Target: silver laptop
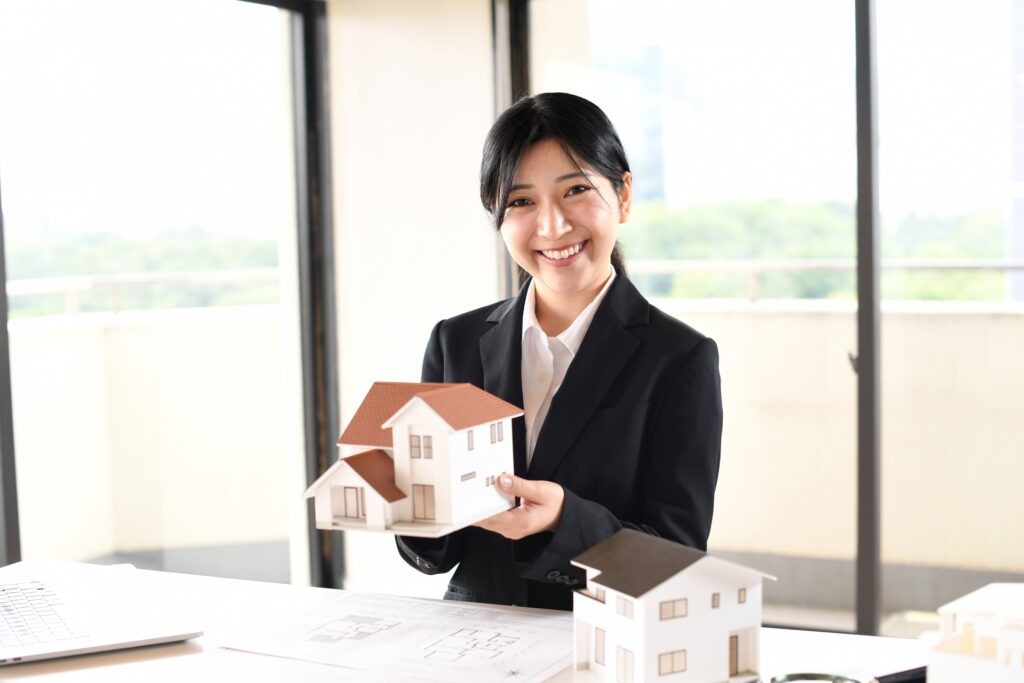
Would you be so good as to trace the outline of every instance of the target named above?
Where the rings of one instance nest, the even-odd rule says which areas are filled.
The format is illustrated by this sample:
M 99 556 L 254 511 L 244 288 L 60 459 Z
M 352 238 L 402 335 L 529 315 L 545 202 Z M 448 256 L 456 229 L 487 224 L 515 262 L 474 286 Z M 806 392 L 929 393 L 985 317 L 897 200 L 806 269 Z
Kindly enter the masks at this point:
M 129 566 L 108 567 L 70 563 L 32 563 L 21 566 L 14 565 L 0 569 L 0 666 L 39 660 L 186 640 L 201 635 L 202 631 L 173 612 L 172 606 L 162 604 L 160 592 L 142 578 L 144 573 Z

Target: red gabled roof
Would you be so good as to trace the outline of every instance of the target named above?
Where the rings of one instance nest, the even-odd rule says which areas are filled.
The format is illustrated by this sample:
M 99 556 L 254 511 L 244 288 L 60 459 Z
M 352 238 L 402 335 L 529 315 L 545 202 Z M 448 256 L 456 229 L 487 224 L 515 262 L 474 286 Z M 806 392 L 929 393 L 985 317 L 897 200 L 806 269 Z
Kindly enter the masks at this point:
M 338 441 L 339 445 L 361 445 L 393 448 L 391 428 L 382 427 L 402 408 L 415 397 L 422 399 L 453 429 L 457 430 L 524 414 L 521 409 L 471 384 L 375 382 Z
M 397 486 L 395 482 L 394 461 L 387 453 L 379 449 L 374 449 L 344 458 L 345 462 L 353 468 L 359 476 L 389 503 L 392 503 L 407 497 Z
M 434 383 L 375 382 L 364 399 L 347 427 L 338 440 L 338 444 L 375 446 L 393 448 L 391 428 L 382 429 L 381 425 L 418 393 L 450 385 Z
M 502 419 L 522 415 L 523 410 L 471 384 L 448 384 L 439 389 L 435 389 L 418 394 L 418 398 L 425 402 L 455 431 Z

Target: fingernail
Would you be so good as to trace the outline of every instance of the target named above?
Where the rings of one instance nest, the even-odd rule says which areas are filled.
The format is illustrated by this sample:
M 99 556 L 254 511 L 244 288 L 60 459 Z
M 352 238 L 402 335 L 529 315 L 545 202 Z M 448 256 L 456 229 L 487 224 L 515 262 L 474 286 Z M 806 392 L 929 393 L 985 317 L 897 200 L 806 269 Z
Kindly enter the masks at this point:
M 503 475 L 499 477 L 501 487 L 507 489 L 511 489 L 512 485 L 512 477 L 508 475 Z

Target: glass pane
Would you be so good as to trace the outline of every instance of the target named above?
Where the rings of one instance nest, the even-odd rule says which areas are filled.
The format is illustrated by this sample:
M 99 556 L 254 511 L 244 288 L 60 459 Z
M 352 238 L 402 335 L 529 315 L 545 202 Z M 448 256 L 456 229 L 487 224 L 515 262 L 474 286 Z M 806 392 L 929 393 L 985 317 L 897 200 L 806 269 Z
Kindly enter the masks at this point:
M 1024 47 L 1024 2 L 1001 1 L 972 5 L 970 21 L 952 7 L 916 0 L 898 3 L 878 3 L 879 151 L 884 272 L 882 282 L 882 534 L 884 633 L 896 635 L 938 630 L 935 608 L 992 581 L 1024 581 L 1024 502 L 1019 485 L 1024 479 L 1024 440 L 1021 436 L 1024 388 Z M 956 50 L 950 50 L 949 36 L 955 36 Z
M 288 13 L 265 6 L 227 0 L 161 2 L 48 0 L 0 4 L 0 64 L 18 66 L 0 69 L 0 173 L 4 199 L 17 479 L 23 557 L 133 563 L 141 567 L 284 581 L 294 577 L 289 529 L 304 544 L 300 363 L 298 335 L 294 161 Z
M 634 177 L 634 212 L 620 233 L 630 276 L 654 304 L 715 339 L 720 347 L 725 419 L 722 461 L 710 551 L 778 576 L 765 586 L 765 622 L 839 629 L 853 629 L 855 535 L 856 379 L 847 356 L 856 349 L 855 213 L 856 173 L 855 71 L 853 4 L 799 0 L 716 3 L 646 0 L 625 4 L 609 0 L 535 1 L 531 3 L 531 86 L 535 92 L 562 90 L 579 94 L 600 105 L 616 125 L 626 147 Z

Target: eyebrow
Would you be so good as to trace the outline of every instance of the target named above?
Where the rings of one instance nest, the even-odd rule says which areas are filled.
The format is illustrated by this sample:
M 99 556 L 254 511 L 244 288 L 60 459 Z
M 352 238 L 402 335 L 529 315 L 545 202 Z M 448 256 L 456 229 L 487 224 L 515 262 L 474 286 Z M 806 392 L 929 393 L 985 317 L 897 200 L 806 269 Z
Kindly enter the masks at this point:
M 590 174 L 579 171 L 576 171 L 560 176 L 555 179 L 555 182 L 562 182 L 573 178 L 580 177 L 590 180 Z M 512 192 L 524 189 L 530 189 L 534 187 L 532 184 L 515 184 L 510 188 L 510 192 Z

